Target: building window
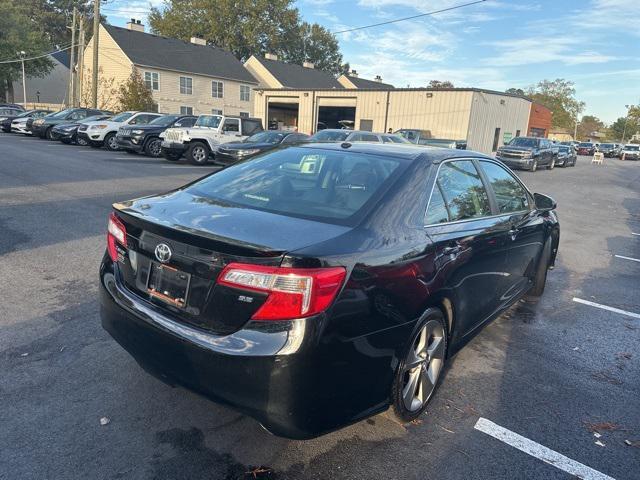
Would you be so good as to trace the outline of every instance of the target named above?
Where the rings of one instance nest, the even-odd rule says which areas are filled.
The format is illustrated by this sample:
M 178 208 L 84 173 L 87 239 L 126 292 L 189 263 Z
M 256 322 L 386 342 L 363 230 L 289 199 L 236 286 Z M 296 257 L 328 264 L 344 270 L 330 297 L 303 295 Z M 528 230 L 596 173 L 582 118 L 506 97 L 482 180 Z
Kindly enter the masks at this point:
M 212 97 L 215 98 L 223 98 L 224 90 L 223 82 L 216 81 L 212 81 Z
M 250 101 L 250 95 L 251 87 L 247 85 L 240 85 L 240 100 L 243 101 Z
M 240 112 L 239 115 L 242 118 L 248 118 L 249 116 L 249 112 Z
M 159 73 L 155 72 L 144 72 L 144 80 L 145 84 L 149 90 L 158 91 L 159 91 Z
M 215 115 L 223 115 L 223 110 L 221 109 L 212 109 L 212 114 Z
M 181 75 L 180 80 L 180 94 L 186 94 L 190 95 L 193 93 L 192 84 L 192 78 L 190 77 L 182 77 Z
M 180 114 L 183 115 L 193 115 L 193 107 L 189 106 L 181 106 L 180 109 Z

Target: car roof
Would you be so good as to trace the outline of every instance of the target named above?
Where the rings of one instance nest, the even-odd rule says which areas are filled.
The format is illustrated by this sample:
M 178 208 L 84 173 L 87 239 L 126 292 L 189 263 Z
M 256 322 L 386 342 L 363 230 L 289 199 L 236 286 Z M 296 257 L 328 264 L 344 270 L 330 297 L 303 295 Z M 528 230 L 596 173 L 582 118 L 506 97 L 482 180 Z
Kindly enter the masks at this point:
M 356 142 L 352 143 L 348 142 L 337 142 L 333 143 L 325 142 L 313 142 L 301 145 L 299 148 L 303 148 L 323 150 L 340 151 L 348 150 L 349 152 L 376 155 L 382 155 L 410 160 L 414 160 L 421 157 L 433 163 L 437 163 L 450 158 L 492 158 L 474 151 L 442 148 L 417 145 L 409 143 L 405 144 Z

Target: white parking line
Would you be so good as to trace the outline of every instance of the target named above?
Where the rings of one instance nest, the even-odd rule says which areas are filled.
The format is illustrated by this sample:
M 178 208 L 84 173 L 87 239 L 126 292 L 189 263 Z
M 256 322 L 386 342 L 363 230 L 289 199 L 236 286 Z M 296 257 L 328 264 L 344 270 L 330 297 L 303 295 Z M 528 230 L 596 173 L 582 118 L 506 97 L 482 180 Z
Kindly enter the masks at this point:
M 182 169 L 186 168 L 195 169 L 199 169 L 204 171 L 208 171 L 205 169 L 208 167 L 196 166 L 192 166 L 186 165 L 184 166 L 161 166 L 161 168 L 174 169 L 178 168 Z M 212 168 L 216 168 L 218 167 L 214 167 Z
M 574 297 L 573 300 L 575 302 L 591 306 L 616 313 L 617 313 L 631 317 L 640 319 L 640 314 L 635 313 L 616 308 L 589 301 Z
M 482 417 L 480 417 L 474 427 L 474 428 L 542 461 L 579 478 L 586 480 L 614 480 L 613 478 L 567 457 L 544 446 L 500 426 Z
M 640 236 L 640 233 L 633 233 L 632 231 L 632 235 L 639 236 Z
M 640 259 L 632 258 L 633 257 L 628 257 L 620 255 L 613 255 L 617 258 L 633 261 L 638 262 L 640 262 Z

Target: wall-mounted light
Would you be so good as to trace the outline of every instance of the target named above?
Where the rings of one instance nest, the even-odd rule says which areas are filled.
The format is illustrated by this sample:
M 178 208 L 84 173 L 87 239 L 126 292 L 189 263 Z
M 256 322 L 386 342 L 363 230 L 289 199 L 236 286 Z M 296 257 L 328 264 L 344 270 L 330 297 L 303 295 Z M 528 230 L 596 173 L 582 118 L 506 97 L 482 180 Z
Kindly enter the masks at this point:
M 427 92 L 426 95 L 427 98 L 431 98 L 433 97 L 433 93 L 431 92 Z
M 309 95 L 309 93 L 308 92 L 304 92 L 304 97 L 308 97 Z

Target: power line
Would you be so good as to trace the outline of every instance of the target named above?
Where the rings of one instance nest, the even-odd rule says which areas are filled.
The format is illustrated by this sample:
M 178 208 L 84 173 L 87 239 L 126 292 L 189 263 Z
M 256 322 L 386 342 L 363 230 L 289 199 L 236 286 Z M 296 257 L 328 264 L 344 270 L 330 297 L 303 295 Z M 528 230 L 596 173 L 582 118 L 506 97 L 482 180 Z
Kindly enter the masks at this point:
M 4 64 L 17 63 L 24 61 L 28 61 L 46 57 L 51 55 L 57 53 L 68 50 L 72 48 L 72 47 L 71 43 L 69 45 L 63 48 L 53 51 L 41 54 L 39 54 L 36 56 L 25 58 L 24 59 L 6 60 L 0 61 L 0 64 Z
M 462 8 L 485 2 L 487 0 L 477 0 L 475 1 L 450 7 L 425 13 L 396 19 L 378 23 L 348 29 L 335 32 L 332 32 L 334 35 L 366 29 L 385 25 L 418 18 L 432 15 L 445 12 Z

